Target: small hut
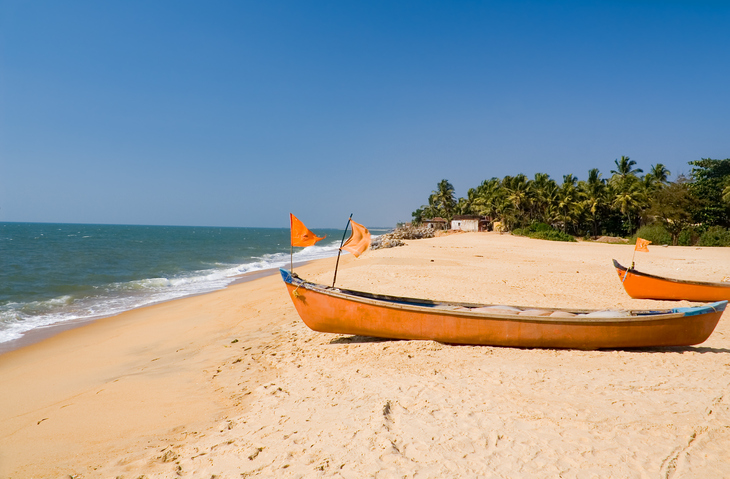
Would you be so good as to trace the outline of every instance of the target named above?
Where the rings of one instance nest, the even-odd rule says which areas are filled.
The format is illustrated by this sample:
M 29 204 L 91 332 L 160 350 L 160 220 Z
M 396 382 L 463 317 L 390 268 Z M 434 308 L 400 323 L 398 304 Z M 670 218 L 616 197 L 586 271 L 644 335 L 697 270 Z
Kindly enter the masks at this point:
M 451 230 L 459 230 L 467 232 L 477 232 L 481 230 L 480 225 L 481 216 L 473 215 L 457 215 L 452 218 L 451 224 Z
M 448 223 L 446 219 L 439 217 L 429 219 L 424 219 L 422 223 L 425 226 L 431 228 L 435 230 L 447 230 Z

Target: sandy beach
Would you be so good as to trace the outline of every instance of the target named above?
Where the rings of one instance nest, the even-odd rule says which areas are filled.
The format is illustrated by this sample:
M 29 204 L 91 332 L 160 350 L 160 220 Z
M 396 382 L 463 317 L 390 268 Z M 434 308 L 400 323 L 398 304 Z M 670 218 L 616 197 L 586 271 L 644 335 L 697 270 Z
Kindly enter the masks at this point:
M 206 478 L 276 477 L 415 478 L 467 477 L 504 478 L 728 478 L 730 474 L 730 326 L 726 312 L 710 339 L 696 347 L 598 351 L 526 349 L 446 345 L 429 341 L 397 341 L 311 332 L 300 320 L 278 274 L 236 284 L 220 291 L 159 304 L 103 319 L 0 355 L 0 479 L 49 478 Z M 624 291 L 610 260 L 630 265 L 634 245 L 550 242 L 493 233 L 463 233 L 409 242 L 403 247 L 369 251 L 359 258 L 343 256 L 337 278 L 337 286 L 381 293 L 446 300 L 545 307 L 606 308 L 663 308 L 693 304 L 631 299 Z M 637 269 L 667 276 L 716 282 L 730 275 L 730 254 L 723 248 L 649 246 L 650 253 L 636 253 Z M 316 282 L 331 283 L 335 257 L 296 268 L 298 275 Z

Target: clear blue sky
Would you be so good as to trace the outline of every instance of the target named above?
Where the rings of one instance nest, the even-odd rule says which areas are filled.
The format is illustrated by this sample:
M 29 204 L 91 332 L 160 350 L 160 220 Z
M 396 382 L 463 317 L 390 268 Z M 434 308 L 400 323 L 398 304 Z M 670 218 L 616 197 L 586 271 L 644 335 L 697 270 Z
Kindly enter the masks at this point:
M 459 197 L 488 177 L 545 172 L 559 182 L 569 172 L 585 180 L 589 168 L 598 168 L 606 179 L 620 155 L 630 156 L 645 171 L 662 162 L 673 174 L 689 173 L 688 160 L 730 158 L 730 2 L 688 1 L 253 1 L 38 1 L 0 0 L 0 221 L 286 227 L 292 211 L 311 228 L 344 227 L 349 215 L 368 226 L 390 226 L 409 219 L 442 178 L 452 182 Z

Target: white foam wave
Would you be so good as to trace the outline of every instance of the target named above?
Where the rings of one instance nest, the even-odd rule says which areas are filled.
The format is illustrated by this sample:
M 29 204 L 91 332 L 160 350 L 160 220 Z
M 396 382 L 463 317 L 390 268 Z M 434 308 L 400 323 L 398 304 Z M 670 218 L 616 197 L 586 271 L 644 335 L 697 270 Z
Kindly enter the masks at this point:
M 339 245 L 339 241 L 328 244 L 311 246 L 301 249 L 294 253 L 292 258 L 286 253 L 267 254 L 242 264 L 217 265 L 212 268 L 169 278 L 150 278 L 134 281 L 110 284 L 105 287 L 97 288 L 96 295 L 81 297 L 63 296 L 44 301 L 20 304 L 15 302 L 0 307 L 0 343 L 14 340 L 19 338 L 29 331 L 71 321 L 88 320 L 115 315 L 119 313 L 151 304 L 222 289 L 244 274 L 290 266 L 290 259 L 297 263 L 336 256 Z

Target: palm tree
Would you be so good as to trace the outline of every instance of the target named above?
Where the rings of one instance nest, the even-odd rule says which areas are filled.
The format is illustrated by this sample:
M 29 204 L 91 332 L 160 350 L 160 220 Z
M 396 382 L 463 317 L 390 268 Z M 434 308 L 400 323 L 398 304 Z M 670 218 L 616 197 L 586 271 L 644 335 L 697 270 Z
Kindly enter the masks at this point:
M 416 211 L 412 212 L 412 221 L 413 225 L 418 226 L 422 224 L 425 217 L 424 211 L 423 207 L 416 209 Z
M 611 201 L 611 206 L 622 215 L 625 217 L 626 227 L 628 234 L 632 234 L 635 229 L 633 218 L 637 218 L 642 207 L 648 206 L 647 193 L 650 191 L 645 184 L 635 175 L 644 171 L 633 166 L 637 163 L 626 156 L 622 156 L 620 160 L 615 160 L 617 170 L 610 170 L 613 175 L 610 181 L 614 195 Z
M 583 202 L 582 204 L 583 195 L 581 191 L 576 187 L 577 179 L 574 175 L 568 174 L 563 176 L 563 183 L 560 188 L 558 195 L 558 211 L 563 223 L 563 232 L 567 233 L 569 223 L 574 231 L 575 225 L 579 222 L 583 209 Z
M 636 175 L 636 173 L 641 173 L 644 171 L 639 168 L 633 168 L 633 166 L 637 164 L 635 160 L 630 160 L 630 158 L 626 156 L 621 156 L 620 160 L 615 160 L 617 170 L 611 170 L 612 174 L 620 176 L 622 180 L 623 179 L 631 175 Z
M 455 213 L 461 215 L 467 215 L 472 213 L 471 204 L 470 199 L 461 197 L 458 200 L 455 206 Z
M 548 174 L 542 173 L 537 173 L 534 178 L 530 183 L 531 207 L 531 216 L 533 220 L 546 223 L 551 221 L 558 187 L 555 181 L 551 179 Z
M 647 199 L 643 185 L 635 176 L 630 176 L 621 184 L 622 188 L 616 190 L 614 199 L 611 206 L 621 212 L 626 218 L 628 227 L 627 231 L 630 236 L 635 230 L 632 218 L 646 205 Z
M 437 184 L 437 189 L 433 191 L 429 199 L 437 210 L 442 213 L 447 221 L 451 221 L 456 205 L 456 201 L 454 197 L 454 187 L 448 180 L 444 179 Z
M 669 184 L 669 177 L 671 173 L 663 164 L 659 163 L 652 166 L 650 173 L 657 183 L 664 185 Z
M 512 207 L 511 209 L 513 214 L 512 219 L 513 225 L 523 225 L 528 222 L 525 213 L 528 210 L 530 201 L 529 194 L 529 181 L 525 174 L 519 174 L 514 177 L 506 176 L 501 184 L 506 190 L 506 197 Z
M 566 174 L 568 175 L 563 175 L 563 183 L 560 188 L 564 188 L 568 187 L 571 188 L 575 188 L 577 183 L 577 178 L 572 174 Z
M 606 192 L 607 194 L 606 182 L 601 178 L 601 174 L 597 168 L 589 169 L 588 180 L 585 182 L 580 182 L 579 186 L 584 196 L 584 203 L 585 209 L 591 220 L 591 230 L 594 237 L 599 235 L 598 223 L 603 211 L 606 207 Z
M 668 178 L 671 173 L 663 164 L 659 163 L 652 166 L 650 172 L 643 177 L 644 184 L 648 192 L 655 191 L 666 186 L 669 182 Z
M 415 221 L 418 221 L 419 217 L 421 220 L 434 218 L 442 215 L 442 213 L 439 209 L 434 202 L 434 196 L 433 194 L 429 196 L 427 205 L 423 205 L 412 214 Z
M 505 192 L 500 188 L 500 180 L 494 177 L 489 180 L 485 180 L 475 189 L 469 190 L 469 196 L 472 208 L 472 212 L 476 214 L 489 217 L 493 219 L 495 218 Z

